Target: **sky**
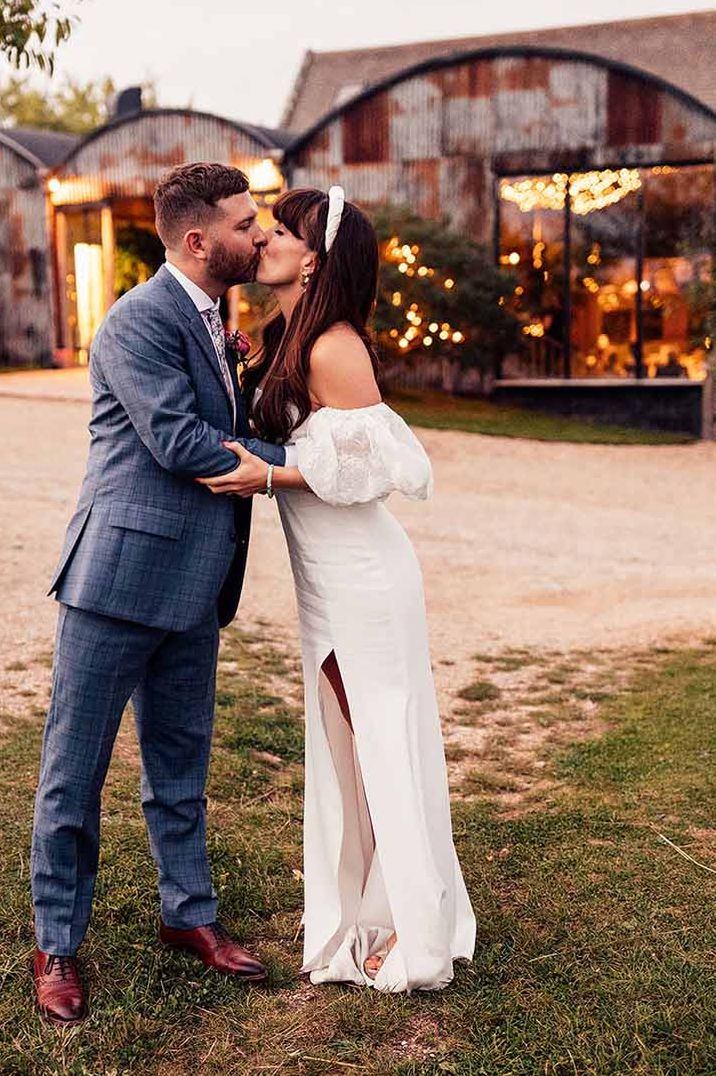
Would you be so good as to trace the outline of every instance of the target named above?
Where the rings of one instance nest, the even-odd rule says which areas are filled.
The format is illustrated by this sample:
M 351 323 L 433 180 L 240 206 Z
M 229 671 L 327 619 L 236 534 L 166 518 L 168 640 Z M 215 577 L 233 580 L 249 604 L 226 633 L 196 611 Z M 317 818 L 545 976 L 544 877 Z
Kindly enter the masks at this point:
M 438 39 L 715 9 L 713 2 L 668 0 L 569 0 L 513 0 L 509 3 L 481 3 L 477 0 L 278 0 L 248 5 L 235 0 L 63 0 L 63 7 L 77 13 L 79 20 L 70 42 L 60 48 L 55 80 L 69 76 L 82 82 L 111 76 L 119 89 L 152 79 L 156 84 L 160 106 L 194 108 L 252 123 L 277 126 L 306 50 L 322 51 Z M 48 85 L 38 76 L 32 76 L 37 85 Z

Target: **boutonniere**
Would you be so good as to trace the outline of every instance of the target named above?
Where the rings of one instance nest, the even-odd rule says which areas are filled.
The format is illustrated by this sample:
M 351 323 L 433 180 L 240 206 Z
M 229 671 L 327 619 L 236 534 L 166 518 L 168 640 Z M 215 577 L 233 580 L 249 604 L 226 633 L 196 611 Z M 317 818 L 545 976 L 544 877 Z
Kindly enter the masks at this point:
M 234 360 L 239 366 L 244 367 L 247 365 L 247 357 L 251 349 L 251 342 L 248 336 L 239 329 L 232 332 L 225 330 L 225 337 L 227 353 L 233 356 Z

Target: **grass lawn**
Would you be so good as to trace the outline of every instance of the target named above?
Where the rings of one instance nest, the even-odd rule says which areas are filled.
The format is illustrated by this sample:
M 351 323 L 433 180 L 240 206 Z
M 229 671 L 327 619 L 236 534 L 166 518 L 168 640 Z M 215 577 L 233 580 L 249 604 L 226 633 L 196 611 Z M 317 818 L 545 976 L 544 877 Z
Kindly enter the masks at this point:
M 28 894 L 28 843 L 41 732 L 23 722 L 0 746 L 0 881 L 3 947 L 0 998 L 0 1072 L 96 1074 L 372 1074 L 376 1076 L 576 1076 L 712 1074 L 716 1071 L 716 916 L 716 826 L 716 645 L 663 654 L 635 670 L 632 682 L 598 705 L 607 733 L 546 756 L 546 771 L 556 778 L 535 809 L 505 811 L 498 792 L 461 799 L 454 806 L 455 835 L 480 926 L 475 964 L 459 968 L 454 985 L 442 994 L 390 997 L 346 987 L 313 987 L 296 977 L 300 961 L 302 736 L 299 710 L 281 696 L 296 697 L 296 671 L 262 639 L 226 632 L 221 661 L 218 724 L 210 787 L 210 845 L 224 920 L 271 965 L 271 987 L 253 991 L 206 971 L 186 955 L 164 952 L 157 943 L 154 875 L 137 801 L 135 761 L 125 740 L 113 763 L 104 806 L 103 858 L 93 927 L 82 952 L 92 997 L 92 1017 L 83 1027 L 62 1032 L 45 1027 L 34 1014 L 27 966 L 33 945 Z M 711 872 L 683 857 L 658 834 L 671 840 Z
M 486 435 L 532 439 L 536 440 L 604 444 L 676 444 L 692 442 L 694 438 L 687 434 L 659 432 L 620 427 L 561 417 L 540 412 L 499 405 L 484 399 L 453 396 L 437 392 L 407 390 L 389 394 L 388 402 L 410 424 L 429 428 L 461 430 Z

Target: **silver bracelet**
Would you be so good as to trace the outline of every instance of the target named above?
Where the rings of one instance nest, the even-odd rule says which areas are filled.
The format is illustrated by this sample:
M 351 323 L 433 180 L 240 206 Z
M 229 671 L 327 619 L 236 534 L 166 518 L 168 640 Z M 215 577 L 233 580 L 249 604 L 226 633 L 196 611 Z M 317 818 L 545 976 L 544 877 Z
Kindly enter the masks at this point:
M 268 467 L 266 489 L 266 494 L 268 498 L 274 498 L 273 480 L 274 464 L 269 464 Z

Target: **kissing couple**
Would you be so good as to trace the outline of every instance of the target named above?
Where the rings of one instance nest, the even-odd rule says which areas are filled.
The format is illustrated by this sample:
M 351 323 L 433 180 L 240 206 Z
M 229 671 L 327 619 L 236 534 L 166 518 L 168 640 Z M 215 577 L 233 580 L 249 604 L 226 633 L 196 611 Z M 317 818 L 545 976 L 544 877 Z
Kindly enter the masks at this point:
M 377 358 L 366 326 L 376 298 L 379 254 L 374 227 L 340 188 L 291 190 L 277 199 L 270 233 L 262 231 L 245 174 L 232 166 L 198 163 L 177 167 L 161 180 L 155 193 L 156 225 L 167 259 L 155 276 L 116 301 L 95 336 L 90 361 L 92 407 L 88 466 L 52 586 L 59 608 L 52 686 L 36 800 L 31 865 L 37 946 L 34 962 L 36 999 L 41 1013 L 56 1025 L 78 1024 L 89 1011 L 75 956 L 89 925 L 99 854 L 101 794 L 122 713 L 132 699 L 142 762 L 141 800 L 158 875 L 161 943 L 190 950 L 207 966 L 254 984 L 267 980 L 267 970 L 219 922 L 207 851 L 205 790 L 211 745 L 219 630 L 235 617 L 246 565 L 252 494 L 275 496 L 290 554 L 300 621 L 305 692 L 304 963 L 313 983 L 346 982 L 390 992 L 444 988 L 453 977 L 453 960 L 472 958 L 476 924 L 453 844 L 445 760 L 429 654 L 422 580 L 413 546 L 383 502 L 394 490 L 414 498 L 427 498 L 432 484 L 430 461 L 410 429 L 381 399 L 376 380 Z M 219 300 L 230 286 L 256 280 L 273 290 L 278 306 L 240 383 L 219 312 Z

